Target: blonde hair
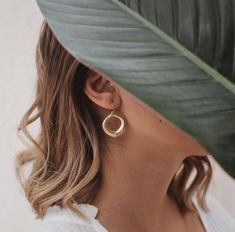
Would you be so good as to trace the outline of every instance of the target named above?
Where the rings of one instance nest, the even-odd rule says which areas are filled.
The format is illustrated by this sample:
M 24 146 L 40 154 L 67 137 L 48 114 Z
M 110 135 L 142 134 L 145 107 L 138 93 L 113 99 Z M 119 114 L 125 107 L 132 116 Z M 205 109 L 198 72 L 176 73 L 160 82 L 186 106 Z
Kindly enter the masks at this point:
M 26 196 L 38 218 L 43 218 L 48 207 L 55 205 L 68 208 L 80 217 L 89 221 L 79 210 L 74 203 L 89 203 L 93 198 L 101 180 L 101 166 L 102 164 L 100 156 L 101 150 L 100 144 L 104 145 L 104 141 L 99 131 L 100 122 L 83 90 L 84 85 L 88 68 L 73 57 L 58 41 L 45 20 L 41 28 L 40 37 L 37 45 L 36 54 L 37 74 L 38 76 L 35 99 L 32 105 L 25 114 L 22 119 L 19 126 L 18 133 L 22 132 L 30 143 L 27 148 L 19 153 L 16 159 L 16 173 L 23 187 Z M 211 179 L 212 172 L 210 163 L 207 157 L 200 157 L 192 156 L 185 159 L 179 172 L 175 174 L 169 187 L 168 192 L 175 200 L 182 212 L 194 209 L 191 199 L 192 194 L 196 192 L 201 207 L 206 211 L 205 199 L 205 195 Z M 29 133 L 28 126 L 39 119 L 40 123 L 40 134 L 35 138 Z M 187 187 L 186 185 L 193 170 L 196 170 L 196 174 L 191 184 Z M 23 172 L 30 163 L 30 173 L 24 178 Z

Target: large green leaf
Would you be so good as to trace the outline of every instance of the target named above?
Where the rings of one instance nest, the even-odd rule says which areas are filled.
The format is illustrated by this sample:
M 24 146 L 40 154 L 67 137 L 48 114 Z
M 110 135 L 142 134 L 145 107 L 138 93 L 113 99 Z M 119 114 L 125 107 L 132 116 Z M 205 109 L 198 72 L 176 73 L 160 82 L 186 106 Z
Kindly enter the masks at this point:
M 234 33 L 235 17 L 234 13 L 235 7 L 235 0 L 148 0 L 144 1 L 134 0 L 119 0 L 122 2 L 154 24 L 178 41 L 210 65 L 218 70 L 228 79 L 235 83 L 235 63 L 234 50 L 235 38 Z
M 58 39 L 72 55 L 85 64 L 111 78 L 141 100 L 195 138 L 208 149 L 229 173 L 235 176 L 235 88 L 234 84 L 214 70 L 184 47 L 164 33 L 155 25 L 140 15 L 140 7 L 150 2 L 145 0 L 132 1 L 133 7 L 137 1 L 139 7 L 137 12 L 118 0 L 37 0 L 39 7 Z M 157 13 L 149 6 L 145 10 L 145 15 Z

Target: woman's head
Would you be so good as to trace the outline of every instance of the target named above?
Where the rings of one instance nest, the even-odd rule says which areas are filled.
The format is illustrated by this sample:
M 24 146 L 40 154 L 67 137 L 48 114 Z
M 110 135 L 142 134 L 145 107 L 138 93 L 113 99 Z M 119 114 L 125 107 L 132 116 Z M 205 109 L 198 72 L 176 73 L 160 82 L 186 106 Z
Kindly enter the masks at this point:
M 101 180 L 102 162 L 107 149 L 112 150 L 135 143 L 135 149 L 148 149 L 149 156 L 140 156 L 136 155 L 136 159 L 149 160 L 156 162 L 160 159 L 174 158 L 179 157 L 184 160 L 180 169 L 174 177 L 169 187 L 169 193 L 176 201 L 182 210 L 192 209 L 191 195 L 195 191 L 199 194 L 200 202 L 203 207 L 203 198 L 211 177 L 211 167 L 207 157 L 201 156 L 207 152 L 196 141 L 175 127 L 171 123 L 133 96 L 120 86 L 107 77 L 91 69 L 78 61 L 59 43 L 46 22 L 44 22 L 37 47 L 36 53 L 37 73 L 38 77 L 35 101 L 22 119 L 19 128 L 31 143 L 28 148 L 20 153 L 17 159 L 17 172 L 22 181 L 26 195 L 38 217 L 43 217 L 48 207 L 57 205 L 69 208 L 82 217 L 73 203 L 89 202 L 94 196 Z M 105 134 L 101 126 L 104 119 L 111 111 L 114 103 L 115 110 L 125 121 L 126 130 L 120 137 L 112 138 Z M 40 120 L 40 132 L 37 138 L 33 139 L 26 127 L 37 120 Z M 23 168 L 26 164 L 31 164 L 31 170 L 26 179 L 22 178 Z M 194 169 L 197 173 L 191 185 L 186 189 L 188 179 Z M 117 127 L 119 123 L 115 121 L 111 127 Z

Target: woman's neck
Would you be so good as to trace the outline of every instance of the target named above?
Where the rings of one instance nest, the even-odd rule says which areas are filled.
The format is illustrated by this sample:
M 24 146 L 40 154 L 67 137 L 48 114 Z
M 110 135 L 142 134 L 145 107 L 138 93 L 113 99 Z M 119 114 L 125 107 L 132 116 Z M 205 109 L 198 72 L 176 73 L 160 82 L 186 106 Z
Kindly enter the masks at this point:
M 142 231 L 150 231 L 146 228 L 150 225 L 158 227 L 165 216 L 175 215 L 179 213 L 175 202 L 170 199 L 167 194 L 168 187 L 175 173 L 181 164 L 184 158 L 183 156 L 177 156 L 173 157 L 162 154 L 145 152 L 143 147 L 138 149 L 126 149 L 113 144 L 112 153 L 103 155 L 106 159 L 102 159 L 102 179 L 100 187 L 97 191 L 93 204 L 97 206 L 99 210 L 98 218 L 106 225 L 112 225 L 117 224 L 117 228 L 120 224 L 126 224 L 125 230 L 134 231 L 133 228 L 127 228 L 127 226 L 133 225 L 133 223 L 141 223 L 141 225 L 136 225 L 137 228 L 142 228 Z M 117 148 L 113 149 L 114 145 Z

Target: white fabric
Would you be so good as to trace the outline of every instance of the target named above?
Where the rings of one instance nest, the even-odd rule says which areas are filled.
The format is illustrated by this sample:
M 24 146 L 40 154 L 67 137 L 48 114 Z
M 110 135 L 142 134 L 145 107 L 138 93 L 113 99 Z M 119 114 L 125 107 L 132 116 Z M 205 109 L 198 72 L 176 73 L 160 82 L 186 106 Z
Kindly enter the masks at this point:
M 56 206 L 50 207 L 47 212 L 45 216 L 42 220 L 37 232 L 109 232 L 96 218 L 98 212 L 98 208 L 92 204 L 76 204 L 82 212 L 91 219 L 91 224 L 89 225 L 84 221 L 67 209 Z M 205 213 L 199 206 L 195 197 L 193 197 L 193 202 L 196 207 L 202 222 L 207 232 L 235 232 L 235 220 L 227 213 L 223 207 L 214 197 L 207 193 L 206 200 L 207 204 L 210 211 Z

